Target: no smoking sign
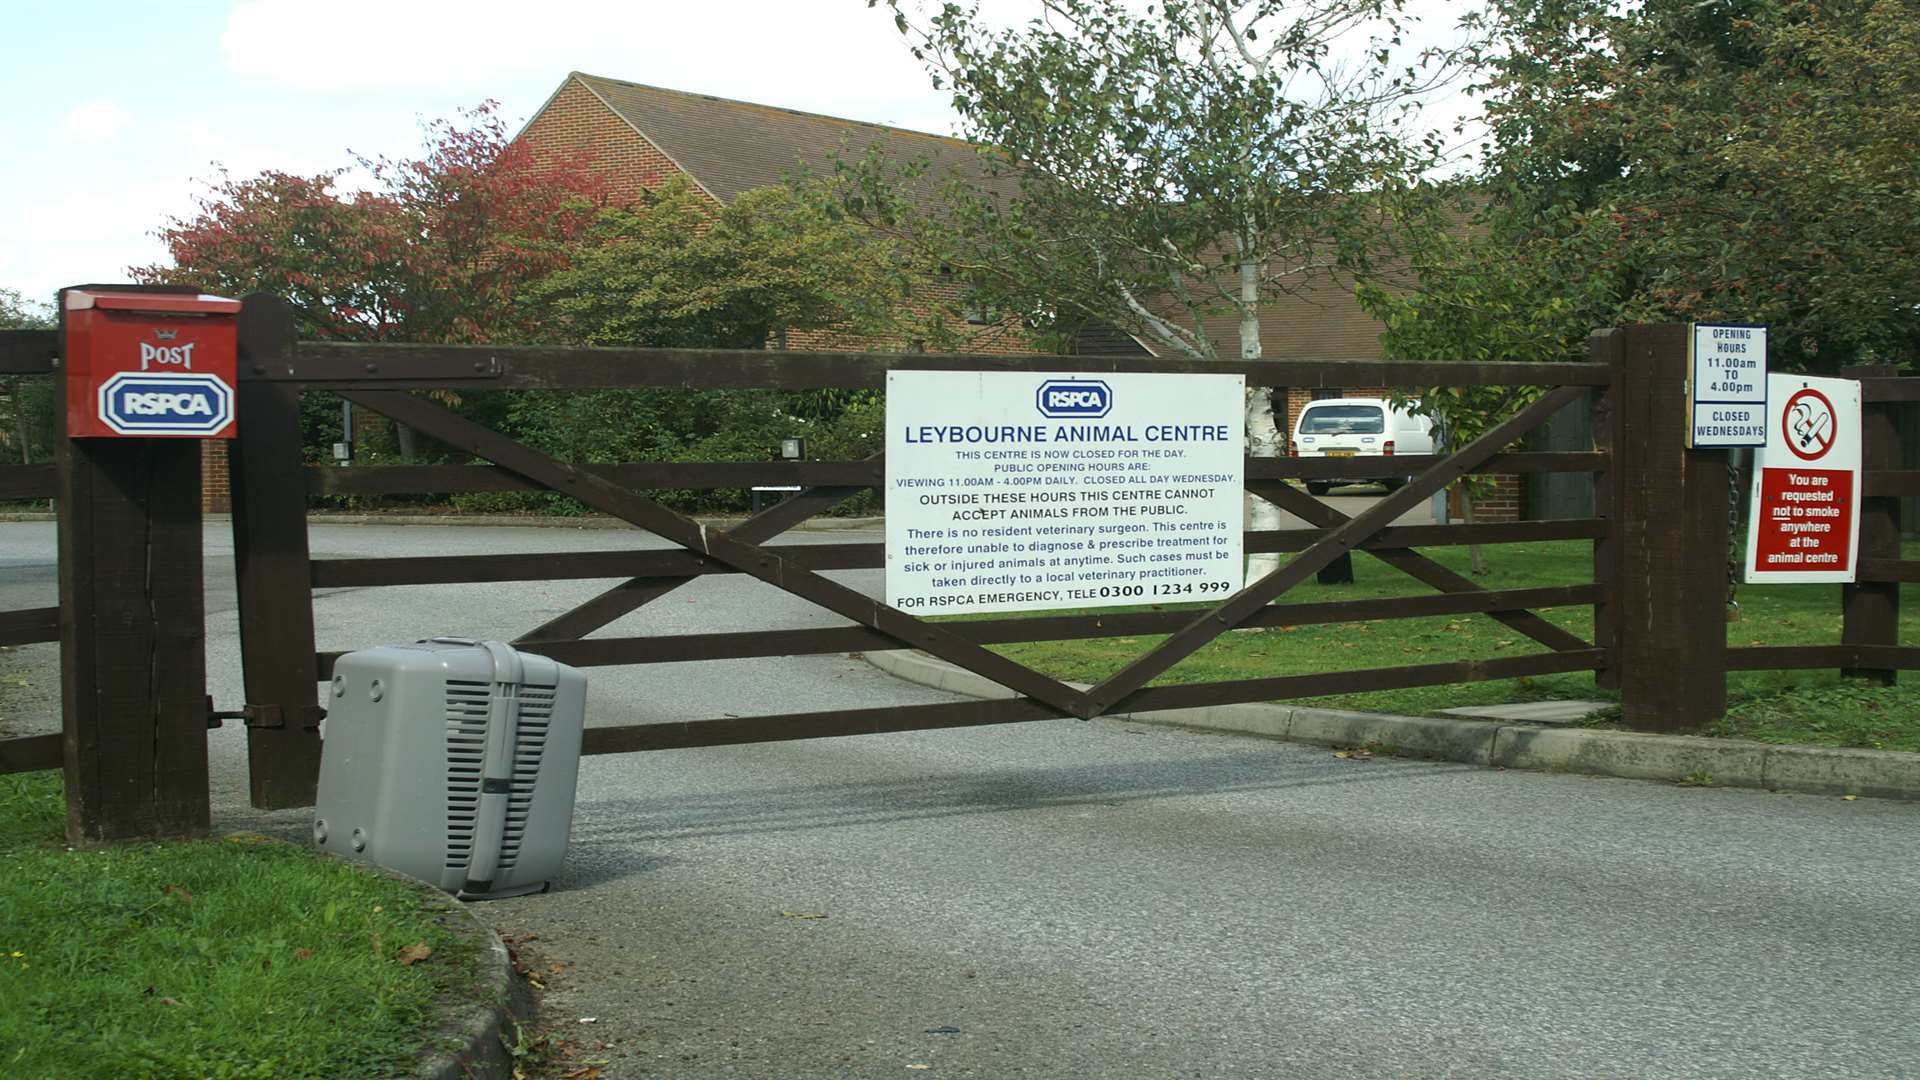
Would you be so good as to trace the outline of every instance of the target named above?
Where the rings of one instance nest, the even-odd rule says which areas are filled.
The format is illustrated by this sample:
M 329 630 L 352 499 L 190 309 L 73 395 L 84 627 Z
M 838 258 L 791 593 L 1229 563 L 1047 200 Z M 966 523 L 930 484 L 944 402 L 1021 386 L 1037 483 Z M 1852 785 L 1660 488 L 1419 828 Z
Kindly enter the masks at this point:
M 1777 374 L 1768 376 L 1768 444 L 1756 450 L 1745 571 L 1748 582 L 1852 582 L 1856 576 L 1861 466 L 1861 409 L 1858 382 Z
M 1831 401 L 1819 391 L 1810 387 L 1803 387 L 1789 398 L 1782 415 L 1782 433 L 1786 447 L 1801 460 L 1813 461 L 1823 458 L 1833 446 L 1837 428 L 1835 409 Z

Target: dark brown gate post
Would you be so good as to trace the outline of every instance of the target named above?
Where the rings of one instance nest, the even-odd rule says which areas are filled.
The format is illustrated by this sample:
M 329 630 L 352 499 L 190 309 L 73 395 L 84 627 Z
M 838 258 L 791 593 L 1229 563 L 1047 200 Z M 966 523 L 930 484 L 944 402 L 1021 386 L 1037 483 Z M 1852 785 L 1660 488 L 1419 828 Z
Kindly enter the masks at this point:
M 1620 690 L 1620 660 L 1615 628 L 1618 608 L 1617 585 L 1620 557 L 1619 514 L 1621 470 L 1618 454 L 1621 413 L 1621 377 L 1624 369 L 1625 331 L 1618 328 L 1596 330 L 1589 337 L 1589 358 L 1593 363 L 1610 367 L 1615 377 L 1611 387 L 1597 392 L 1593 415 L 1593 449 L 1608 455 L 1605 469 L 1594 475 L 1593 514 L 1608 522 L 1608 531 L 1593 544 L 1593 570 L 1595 583 L 1603 594 L 1594 606 L 1594 645 L 1607 651 L 1607 664 L 1594 673 L 1597 688 Z
M 201 442 L 182 438 L 57 439 L 56 474 L 64 765 L 68 840 L 77 843 L 205 834 L 209 825 L 201 512 L 200 508 Z
M 1726 590 L 1728 455 L 1724 450 L 1687 450 L 1684 445 L 1690 420 L 1686 406 L 1689 327 L 1685 323 L 1625 326 L 1619 350 L 1620 375 L 1612 403 L 1619 417 L 1613 450 L 1613 532 L 1615 549 L 1609 629 L 1613 636 L 1624 723 L 1633 729 L 1670 732 L 1696 730 L 1724 715 L 1726 699 Z
M 1842 587 L 1843 617 L 1842 643 L 1853 645 L 1899 646 L 1899 582 L 1862 580 Z M 1861 502 L 1857 561 L 1861 564 L 1877 559 L 1896 560 L 1900 559 L 1900 497 L 1864 495 Z M 1900 442 L 1894 403 L 1863 402 L 1863 432 L 1862 465 L 1869 487 L 1873 473 L 1900 469 Z M 1898 366 L 1854 366 L 1842 370 L 1843 377 L 1859 379 L 1900 376 Z M 1873 679 L 1887 686 L 1896 684 L 1897 670 L 1884 668 L 1843 668 L 1842 675 Z
M 298 387 L 248 378 L 289 362 L 294 340 L 293 316 L 283 299 L 257 293 L 245 298 L 239 321 L 239 438 L 231 444 L 230 476 L 240 639 L 247 704 L 250 799 L 255 808 L 278 809 L 313 805 L 317 781 L 320 749 L 315 646 Z

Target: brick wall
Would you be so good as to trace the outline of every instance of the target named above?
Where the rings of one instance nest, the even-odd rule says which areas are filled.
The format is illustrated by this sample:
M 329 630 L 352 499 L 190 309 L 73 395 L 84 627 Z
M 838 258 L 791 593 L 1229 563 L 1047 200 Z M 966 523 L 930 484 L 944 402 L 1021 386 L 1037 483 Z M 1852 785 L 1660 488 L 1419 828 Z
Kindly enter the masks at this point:
M 577 80 L 569 80 L 546 107 L 518 137 L 532 148 L 535 161 L 549 165 L 583 158 L 607 178 L 609 198 L 616 203 L 633 204 L 643 191 L 658 186 L 683 172 L 669 157 L 611 111 L 603 102 Z
M 229 441 L 210 439 L 201 441 L 202 483 L 201 506 L 202 512 L 225 513 L 231 510 L 228 452 Z

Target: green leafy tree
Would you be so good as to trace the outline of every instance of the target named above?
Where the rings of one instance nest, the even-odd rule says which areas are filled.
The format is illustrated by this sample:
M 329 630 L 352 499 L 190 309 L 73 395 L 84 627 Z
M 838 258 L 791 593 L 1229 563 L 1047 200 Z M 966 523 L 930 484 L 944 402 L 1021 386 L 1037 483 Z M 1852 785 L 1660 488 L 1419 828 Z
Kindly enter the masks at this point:
M 1621 267 L 1610 258 L 1618 235 L 1611 227 L 1593 228 L 1593 219 L 1550 207 L 1525 230 L 1519 213 L 1509 208 L 1483 214 L 1470 228 L 1460 226 L 1474 211 L 1458 202 L 1458 187 L 1448 186 L 1427 192 L 1428 204 L 1403 216 L 1420 257 L 1416 289 L 1376 281 L 1361 283 L 1356 292 L 1362 306 L 1383 321 L 1382 354 L 1393 359 L 1428 362 L 1524 362 L 1585 359 L 1586 339 L 1592 329 L 1615 322 Z M 1434 419 L 1448 446 L 1458 447 L 1472 441 L 1546 392 L 1539 386 L 1433 386 L 1392 389 L 1389 396 Z M 1489 479 L 1468 476 L 1461 483 L 1466 521 L 1476 520 L 1476 504 L 1490 492 Z M 1472 574 L 1485 575 L 1488 563 L 1480 545 L 1469 546 Z
M 356 159 L 375 184 L 366 191 L 342 187 L 345 168 L 307 177 L 269 170 L 247 179 L 224 178 L 199 200 L 199 213 L 172 221 L 159 231 L 172 262 L 134 269 L 137 280 L 193 285 L 233 295 L 265 290 L 288 299 L 302 336 L 343 340 L 454 343 L 522 339 L 531 332 L 526 307 L 515 302 L 521 288 L 565 266 L 574 240 L 591 224 L 604 199 L 604 182 L 581 162 L 539 162 L 525 145 L 510 141 L 490 102 L 456 119 L 428 123 L 426 153 L 418 159 Z
M 764 348 L 783 331 L 823 330 L 869 340 L 899 335 L 912 280 L 895 244 L 821 208 L 821 201 L 786 186 L 748 191 L 722 207 L 681 177 L 652 190 L 637 206 L 605 209 L 581 236 L 567 267 L 526 288 L 524 300 L 544 339 L 584 344 L 687 348 Z M 530 444 L 570 461 L 765 460 L 785 437 L 829 434 L 819 450 L 857 443 L 842 418 L 851 406 L 862 416 L 871 396 L 824 391 L 794 394 L 751 390 L 648 390 L 518 393 L 505 403 L 500 425 Z M 736 510 L 746 502 L 739 491 L 661 492 L 669 504 L 696 510 Z M 571 502 L 545 497 L 492 500 L 492 504 L 577 510 Z
M 304 177 L 270 169 L 246 179 L 225 177 L 200 198 L 197 214 L 172 220 L 158 232 L 172 261 L 133 269 L 136 280 L 190 285 L 231 296 L 267 291 L 289 301 L 300 337 L 372 342 L 467 343 L 528 340 L 534 331 L 527 306 L 516 302 L 522 287 L 564 266 L 573 243 L 604 203 L 604 181 L 582 161 L 540 162 L 526 145 L 512 142 L 490 101 L 456 118 L 426 124 L 424 153 L 416 159 L 356 158 L 356 164 L 374 183 L 365 191 L 343 186 L 344 168 Z M 303 397 L 303 424 L 309 455 L 325 460 L 324 447 L 342 437 L 338 400 L 330 394 Z M 393 427 L 402 459 L 414 458 L 413 432 L 401 424 Z M 460 396 L 443 390 L 434 396 L 458 404 Z
M 14 376 L 6 380 L 4 404 L 5 423 L 0 426 L 0 439 L 22 463 L 49 459 L 54 435 L 55 380 L 47 377 Z M 27 300 L 16 290 L 0 289 L 0 329 L 51 329 L 54 321 L 49 308 Z
M 1651 0 L 1624 8 L 1601 0 L 1496 0 L 1489 7 L 1489 46 L 1474 58 L 1489 134 L 1480 171 L 1460 184 L 1411 190 L 1420 212 L 1404 213 L 1418 282 L 1412 289 L 1362 287 L 1361 302 L 1386 323 L 1382 349 L 1391 357 L 1422 360 L 1573 361 L 1585 359 L 1592 328 L 1632 322 L 1733 321 L 1769 323 L 1773 367 L 1826 373 L 1856 361 L 1910 363 L 1920 340 L 1920 262 L 1912 258 L 1920 217 L 1914 153 L 1920 146 L 1920 4 L 1909 0 Z M 1477 435 L 1540 394 L 1538 388 L 1434 388 L 1418 395 L 1459 442 Z
M 909 299 L 909 279 L 895 245 L 845 220 L 832 217 L 794 188 L 776 187 L 747 191 L 722 208 L 683 177 L 674 178 L 633 207 L 606 208 L 583 233 L 568 265 L 528 288 L 529 305 L 544 333 L 589 344 L 671 347 L 761 348 L 780 330 L 834 329 L 861 336 L 883 336 L 897 329 L 896 320 Z
M 949 87 L 966 136 L 982 145 L 977 170 L 940 177 L 925 163 L 889 162 L 874 156 L 842 167 L 843 203 L 855 214 L 954 267 L 998 308 L 1024 313 L 1035 324 L 1090 315 L 1125 327 L 1163 353 L 1196 358 L 1263 356 L 1259 312 L 1276 296 L 1313 288 L 1336 274 L 1368 273 L 1387 225 L 1372 194 L 1407 184 L 1438 158 L 1437 142 L 1409 137 L 1403 124 L 1414 101 L 1448 65 L 1439 55 L 1402 67 L 1392 57 L 1403 26 L 1399 0 L 1184 0 L 1144 6 L 1122 0 L 1044 0 L 1042 16 L 1013 30 L 985 27 L 974 9 L 946 3 L 923 25 L 916 25 L 897 0 L 889 0 L 899 27 L 940 84 Z M 1268 389 L 1255 388 L 1246 402 L 1250 453 L 1273 457 L 1281 444 Z M 1238 326 L 1238 345 L 1220 342 L 1208 326 L 1217 317 Z M 1278 527 L 1278 510 L 1259 501 L 1254 527 Z M 1254 556 L 1254 574 L 1276 567 L 1279 556 Z
M 1910 0 L 1647 0 L 1622 11 L 1606 0 L 1495 0 L 1493 46 L 1477 58 L 1491 138 L 1474 190 L 1476 229 L 1468 240 L 1442 237 L 1421 258 L 1425 271 L 1417 294 L 1377 298 L 1390 327 L 1389 346 L 1470 356 L 1480 342 L 1504 359 L 1581 359 L 1588 329 L 1622 322 L 1727 320 L 1769 323 L 1771 360 L 1777 369 L 1828 372 L 1858 362 L 1909 363 L 1920 345 L 1920 174 L 1920 2 Z

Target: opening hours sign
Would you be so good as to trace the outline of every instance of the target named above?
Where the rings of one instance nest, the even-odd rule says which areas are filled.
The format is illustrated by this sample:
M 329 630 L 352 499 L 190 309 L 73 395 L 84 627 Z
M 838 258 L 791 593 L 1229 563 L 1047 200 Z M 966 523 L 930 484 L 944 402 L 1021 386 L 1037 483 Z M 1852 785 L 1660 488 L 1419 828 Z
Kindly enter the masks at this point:
M 1686 446 L 1693 449 L 1756 447 L 1768 445 L 1765 423 L 1768 403 L 1767 326 L 1744 324 L 1693 324 L 1690 342 L 1690 372 L 1687 387 L 1688 406 L 1691 418 Z
M 1244 376 L 1224 374 L 893 371 L 888 376 L 886 403 L 886 603 L 914 614 L 1022 611 L 1194 601 L 1228 596 L 1243 582 Z
M 1853 582 L 1856 578 L 1861 477 L 1862 415 L 1858 381 L 1776 374 L 1768 376 L 1767 444 L 1755 452 L 1745 574 L 1747 582 Z

